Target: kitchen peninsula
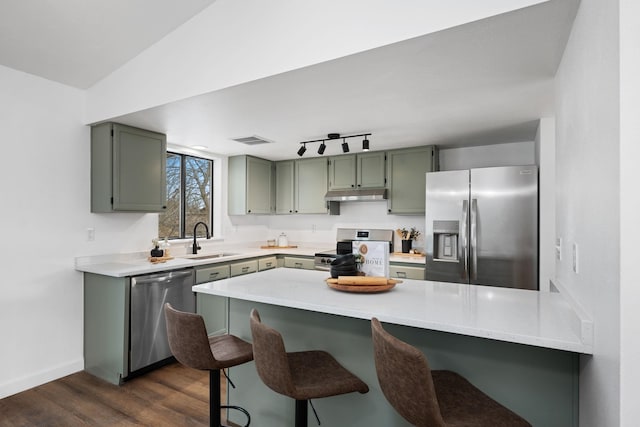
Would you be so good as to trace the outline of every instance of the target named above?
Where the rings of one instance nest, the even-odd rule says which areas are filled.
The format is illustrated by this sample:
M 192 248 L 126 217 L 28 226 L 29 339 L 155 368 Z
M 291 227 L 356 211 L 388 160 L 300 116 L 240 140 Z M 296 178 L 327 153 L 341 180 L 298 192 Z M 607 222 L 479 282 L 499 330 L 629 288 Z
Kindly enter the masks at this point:
M 535 426 L 578 426 L 578 354 L 592 352 L 589 339 L 581 336 L 585 321 L 579 318 L 560 294 L 414 280 L 406 280 L 388 292 L 376 294 L 352 294 L 329 289 L 325 283 L 327 272 L 279 269 L 194 286 L 194 291 L 209 298 L 226 298 L 228 331 L 245 339 L 251 340 L 248 318 L 251 308 L 258 308 L 264 322 L 282 332 L 288 352 L 309 349 L 326 349 L 370 386 L 368 395 L 348 395 L 315 401 L 321 421 L 327 425 L 373 426 L 382 425 L 405 425 L 386 402 L 378 386 L 373 359 L 369 319 L 375 316 L 387 325 L 391 333 L 421 349 L 428 357 L 433 369 L 449 369 L 459 372 L 484 391 L 524 417 Z M 246 407 L 262 426 L 277 426 L 291 424 L 293 413 L 291 402 L 266 388 L 259 380 L 252 364 L 233 368 L 231 375 L 238 388 L 229 391 L 231 402 Z

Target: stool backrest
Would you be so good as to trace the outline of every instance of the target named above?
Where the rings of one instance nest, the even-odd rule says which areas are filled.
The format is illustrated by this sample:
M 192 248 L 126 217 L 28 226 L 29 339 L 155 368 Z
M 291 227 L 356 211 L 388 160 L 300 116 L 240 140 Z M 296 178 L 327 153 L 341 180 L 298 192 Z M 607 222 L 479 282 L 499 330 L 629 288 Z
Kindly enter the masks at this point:
M 253 308 L 250 315 L 250 325 L 253 343 L 254 360 L 257 372 L 262 381 L 271 389 L 276 392 L 290 397 L 294 396 L 295 388 L 288 361 L 283 339 L 280 333 L 262 323 L 258 311 Z
M 183 312 L 175 309 L 168 303 L 165 303 L 164 310 L 166 322 L 168 339 L 169 345 L 172 353 L 177 360 L 184 365 L 195 369 L 206 370 L 218 369 L 218 365 L 211 351 L 205 325 L 202 316 L 194 313 Z
M 399 414 L 412 424 L 416 426 L 444 427 L 445 423 L 441 415 L 433 382 L 428 362 L 423 353 L 414 347 L 396 338 L 384 330 L 378 319 L 374 317 L 371 321 L 375 365 L 379 383 L 386 398 Z

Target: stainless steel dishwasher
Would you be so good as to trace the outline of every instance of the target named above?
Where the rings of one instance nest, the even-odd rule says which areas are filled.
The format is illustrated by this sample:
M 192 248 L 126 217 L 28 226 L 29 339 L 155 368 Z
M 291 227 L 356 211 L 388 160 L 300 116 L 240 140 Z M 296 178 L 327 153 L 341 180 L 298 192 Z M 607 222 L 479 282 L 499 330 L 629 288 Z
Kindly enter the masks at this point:
M 192 290 L 194 283 L 194 269 L 184 269 L 137 276 L 131 277 L 130 307 L 130 331 L 129 374 L 163 361 L 172 356 L 168 343 L 163 305 L 168 302 L 175 308 L 182 311 L 195 312 L 196 308 L 196 297 Z

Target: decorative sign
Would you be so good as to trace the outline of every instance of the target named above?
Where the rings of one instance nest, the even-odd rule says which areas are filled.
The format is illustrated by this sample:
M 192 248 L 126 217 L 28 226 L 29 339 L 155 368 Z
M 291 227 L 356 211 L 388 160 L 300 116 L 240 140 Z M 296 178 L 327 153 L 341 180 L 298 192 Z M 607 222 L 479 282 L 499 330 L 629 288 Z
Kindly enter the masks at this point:
M 389 277 L 389 252 L 390 250 L 388 241 L 352 241 L 352 252 L 360 261 L 360 271 L 364 273 L 366 276 Z

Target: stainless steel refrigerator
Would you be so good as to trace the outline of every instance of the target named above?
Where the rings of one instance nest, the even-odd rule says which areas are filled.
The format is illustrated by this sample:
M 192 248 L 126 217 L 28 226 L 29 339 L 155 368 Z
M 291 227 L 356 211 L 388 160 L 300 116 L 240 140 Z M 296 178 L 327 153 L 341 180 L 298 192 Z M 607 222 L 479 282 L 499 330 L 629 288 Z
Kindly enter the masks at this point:
M 516 166 L 512 167 L 496 167 L 426 173 L 426 227 L 425 232 L 426 248 L 426 280 L 538 290 L 538 166 Z

